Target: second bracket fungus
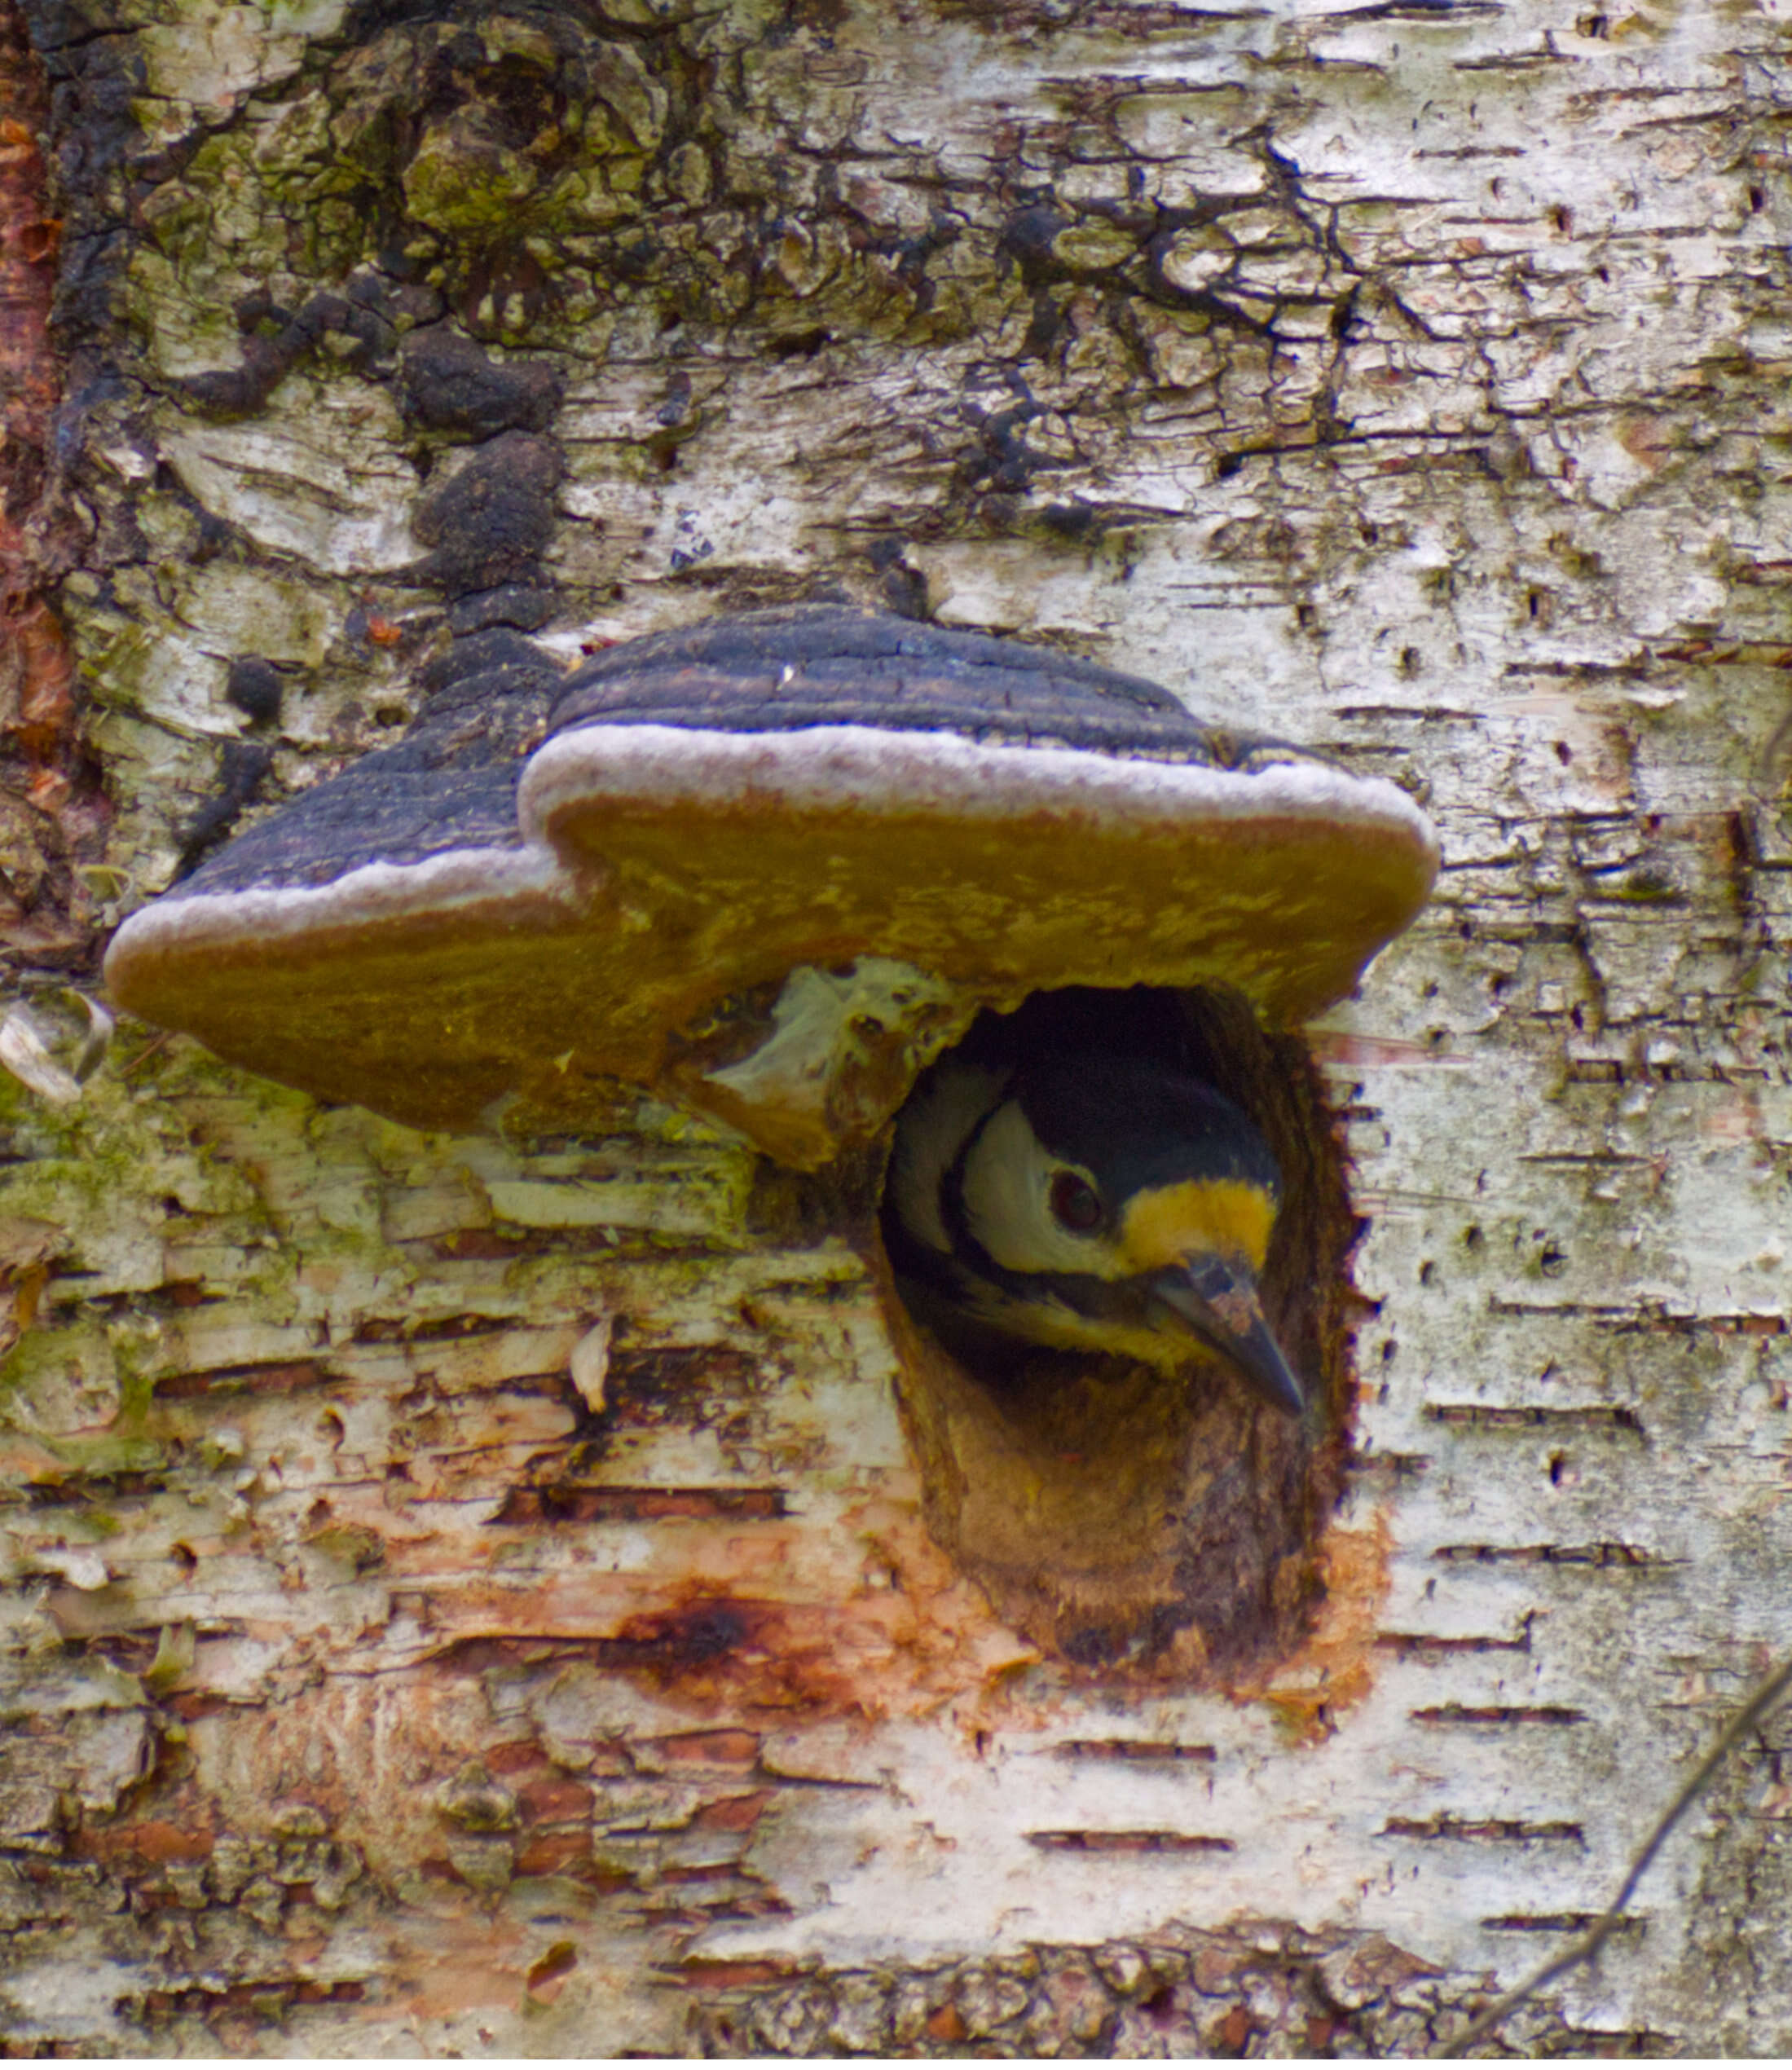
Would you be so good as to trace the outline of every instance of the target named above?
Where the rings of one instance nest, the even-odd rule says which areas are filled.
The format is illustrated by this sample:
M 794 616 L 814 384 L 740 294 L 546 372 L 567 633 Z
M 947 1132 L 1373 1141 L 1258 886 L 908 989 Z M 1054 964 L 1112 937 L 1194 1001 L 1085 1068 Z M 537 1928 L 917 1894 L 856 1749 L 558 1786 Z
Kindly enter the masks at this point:
M 465 641 L 406 740 L 309 791 L 230 843 L 119 931 L 106 966 L 117 1003 L 264 1076 L 421 1126 L 465 1127 L 495 1116 L 521 1129 L 590 1130 L 614 1122 L 619 1087 L 642 1087 L 737 1127 L 779 1162 L 812 1169 L 878 1135 L 923 1064 L 988 1009 L 1062 987 L 1228 985 L 1271 1025 L 1297 1023 L 1339 999 L 1425 901 L 1438 861 L 1429 823 L 1403 791 L 1296 747 L 1205 725 L 1156 685 L 1039 647 L 825 605 L 753 612 L 616 645 L 563 677 L 539 649 L 509 633 Z

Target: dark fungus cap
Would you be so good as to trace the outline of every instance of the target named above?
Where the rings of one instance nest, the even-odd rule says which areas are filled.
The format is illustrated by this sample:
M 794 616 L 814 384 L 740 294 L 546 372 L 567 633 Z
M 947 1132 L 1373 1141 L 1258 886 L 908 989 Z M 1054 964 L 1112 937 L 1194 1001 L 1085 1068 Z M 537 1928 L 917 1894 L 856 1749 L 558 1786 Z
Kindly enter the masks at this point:
M 106 966 L 118 1003 L 266 1077 L 427 1127 L 468 1127 L 503 1111 L 521 1127 L 588 1130 L 614 1123 L 622 1088 L 645 1088 L 733 1124 L 784 1162 L 812 1165 L 876 1132 L 924 1061 L 989 1007 L 1061 986 L 1232 984 L 1271 1023 L 1296 1023 L 1340 999 L 1426 900 L 1438 861 L 1431 826 L 1404 792 L 1299 747 L 1205 726 L 1157 686 L 1034 646 L 832 606 L 746 613 L 615 646 L 565 676 L 520 636 L 442 683 L 404 741 L 306 792 L 236 840 L 120 929 Z

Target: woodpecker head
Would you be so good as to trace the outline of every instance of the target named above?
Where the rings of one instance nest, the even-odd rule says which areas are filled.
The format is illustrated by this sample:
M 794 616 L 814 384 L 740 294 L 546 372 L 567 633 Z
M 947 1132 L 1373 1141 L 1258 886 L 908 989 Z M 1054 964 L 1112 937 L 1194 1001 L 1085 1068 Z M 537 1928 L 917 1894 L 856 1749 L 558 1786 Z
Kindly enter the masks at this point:
M 1176 1374 L 1217 1354 L 1277 1407 L 1298 1416 L 1305 1398 L 1261 1312 L 1257 1286 L 1279 1200 L 1279 1174 L 1263 1138 L 1239 1108 L 1205 1083 L 1139 1057 L 1098 1054 L 991 1066 L 949 1056 L 924 1077 L 899 1119 L 883 1214 L 886 1243 L 905 1304 L 953 1350 L 985 1352 L 1027 1345 L 1127 1356 Z

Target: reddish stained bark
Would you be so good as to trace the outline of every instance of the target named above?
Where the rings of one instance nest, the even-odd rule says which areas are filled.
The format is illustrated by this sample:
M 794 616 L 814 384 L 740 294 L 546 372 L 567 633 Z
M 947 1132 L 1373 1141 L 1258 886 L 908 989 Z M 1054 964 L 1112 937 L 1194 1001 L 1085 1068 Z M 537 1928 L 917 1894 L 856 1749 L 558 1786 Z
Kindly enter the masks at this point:
M 956 2006 L 949 2003 L 932 2014 L 926 2023 L 927 2034 L 932 2040 L 944 2043 L 956 2043 L 966 2038 L 969 2030 Z
M 761 1743 L 760 1735 L 743 1730 L 725 1729 L 672 1735 L 648 1743 L 649 1750 L 669 1767 L 699 1766 L 751 1768 L 757 1763 Z
M 45 81 L 16 3 L 0 0 L 0 943 L 36 960 L 67 965 L 87 959 L 93 930 L 68 865 L 96 854 L 107 817 L 103 799 L 79 760 L 72 655 L 47 592 L 64 565 L 66 543 L 55 540 L 49 440 L 62 377 L 48 334 L 62 225 L 47 210 L 46 164 L 38 142 L 48 118 Z M 51 867 L 42 871 L 24 852 L 35 843 Z
M 799 1973 L 797 1964 L 772 1959 L 733 1961 L 690 1956 L 680 1963 L 680 1974 L 688 1983 L 709 1989 L 751 1987 L 782 1982 Z
M 1252 2023 L 1249 2011 L 1245 2006 L 1235 2006 L 1228 2012 L 1220 2024 L 1219 2033 L 1228 2051 L 1235 2055 L 1242 2054 L 1252 2032 Z
M 168 1819 L 149 1818 L 124 1825 L 90 1826 L 84 1836 L 84 1851 L 96 1859 L 152 1866 L 174 1862 L 198 1862 L 211 1858 L 215 1837 L 209 1830 L 185 1827 Z
M 517 1853 L 514 1872 L 522 1876 L 577 1875 L 581 1867 L 591 1868 L 592 1838 L 588 1827 L 576 1830 L 544 1834 L 531 1839 Z
M 47 329 L 61 225 L 46 215 L 44 162 L 37 136 L 47 118 L 43 78 L 29 44 L 19 7 L 0 6 L 0 367 L 4 367 L 6 446 L 3 462 L 8 502 L 0 544 L 10 560 L 23 548 L 15 492 L 28 485 L 33 466 L 41 478 L 46 430 L 59 391 L 56 366 L 47 346 Z
M 530 1824 L 550 1824 L 589 1818 L 592 1808 L 592 1794 L 588 1786 L 566 1777 L 548 1774 L 530 1782 L 517 1791 L 518 1814 Z
M 693 1829 L 720 1831 L 749 1831 L 755 1826 L 772 1798 L 773 1792 L 762 1790 L 740 1796 L 720 1799 L 702 1807 L 693 1820 Z

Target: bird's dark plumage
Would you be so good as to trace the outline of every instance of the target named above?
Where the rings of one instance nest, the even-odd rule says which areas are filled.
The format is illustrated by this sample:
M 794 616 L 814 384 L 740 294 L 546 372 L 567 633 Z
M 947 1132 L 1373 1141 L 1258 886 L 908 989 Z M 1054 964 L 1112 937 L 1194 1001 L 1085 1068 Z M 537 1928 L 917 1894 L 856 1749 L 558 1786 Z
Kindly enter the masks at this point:
M 1096 1055 L 1042 1063 L 1017 1071 L 1012 1090 L 1039 1139 L 1056 1155 L 1096 1170 L 1116 1199 L 1185 1178 L 1237 1179 L 1275 1194 L 1280 1178 L 1266 1144 L 1236 1105 L 1206 1084 L 1143 1058 Z
M 984 1364 L 1032 1347 L 1130 1356 L 1173 1373 L 1221 1358 L 1279 1407 L 1299 1413 L 1304 1398 L 1260 1310 L 1257 1287 L 1279 1198 L 1279 1176 L 1268 1145 L 1243 1111 L 1210 1086 L 1155 1057 L 1092 1048 L 1003 1058 L 971 1047 L 944 1059 L 922 1078 L 899 1119 L 883 1213 L 886 1244 L 906 1305 L 949 1348 Z

